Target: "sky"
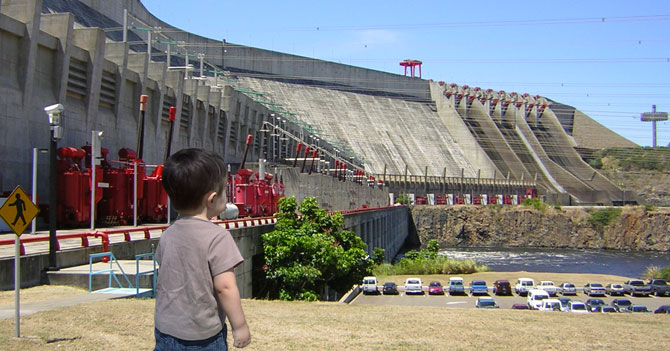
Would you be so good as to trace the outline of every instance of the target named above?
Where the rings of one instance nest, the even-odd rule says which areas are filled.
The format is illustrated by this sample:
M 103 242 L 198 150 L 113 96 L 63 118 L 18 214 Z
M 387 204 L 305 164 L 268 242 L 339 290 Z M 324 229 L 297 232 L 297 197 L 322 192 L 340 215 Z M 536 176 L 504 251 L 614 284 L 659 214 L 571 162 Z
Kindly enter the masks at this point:
M 243 1 L 201 0 L 190 2 L 171 0 L 140 0 L 150 12 L 170 25 L 209 38 L 249 46 L 400 74 L 405 74 L 399 62 L 405 59 L 422 60 L 422 78 L 445 82 L 543 96 L 577 108 L 604 125 L 641 146 L 652 146 L 652 124 L 640 121 L 640 113 L 651 111 L 654 103 L 660 113 L 670 110 L 670 1 L 571 0 L 555 1 L 412 1 Z M 657 146 L 668 146 L 670 142 L 670 122 L 658 122 Z

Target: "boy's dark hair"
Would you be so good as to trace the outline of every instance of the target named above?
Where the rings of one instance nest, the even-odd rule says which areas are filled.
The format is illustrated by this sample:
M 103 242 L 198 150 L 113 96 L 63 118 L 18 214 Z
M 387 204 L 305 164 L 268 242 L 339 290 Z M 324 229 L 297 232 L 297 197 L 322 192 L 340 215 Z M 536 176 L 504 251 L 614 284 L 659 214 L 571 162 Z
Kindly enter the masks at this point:
M 173 205 L 176 210 L 190 210 L 197 209 L 201 204 L 202 199 L 208 192 L 213 191 L 221 193 L 223 190 L 227 180 L 227 172 L 224 160 L 221 156 L 202 149 L 192 148 L 181 150 L 170 156 L 166 162 L 162 174 L 162 183 Z

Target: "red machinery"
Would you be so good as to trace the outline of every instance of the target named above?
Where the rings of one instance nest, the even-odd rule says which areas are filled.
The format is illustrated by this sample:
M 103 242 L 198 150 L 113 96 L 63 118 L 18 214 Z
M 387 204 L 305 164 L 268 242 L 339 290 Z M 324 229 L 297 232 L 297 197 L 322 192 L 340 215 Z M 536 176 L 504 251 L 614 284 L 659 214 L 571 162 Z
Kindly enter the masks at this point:
M 140 204 L 138 213 L 140 217 L 146 220 L 154 222 L 164 222 L 167 218 L 167 211 L 168 197 L 166 192 L 162 185 L 162 177 L 163 165 L 160 165 L 155 168 L 152 174 L 144 179 L 144 195 Z
M 104 218 L 105 222 L 125 224 L 132 222 L 134 213 L 133 208 L 134 191 L 133 187 L 134 179 L 134 174 L 133 163 L 137 163 L 137 193 L 138 205 L 143 198 L 145 172 L 143 162 L 137 158 L 137 154 L 133 149 L 123 148 L 118 153 L 122 167 L 120 168 L 108 168 L 104 169 L 104 181 L 109 186 L 103 190 L 103 198 L 98 207 L 99 218 Z
M 96 219 L 104 218 L 105 222 L 125 224 L 133 220 L 133 201 L 134 163 L 137 163 L 137 180 L 138 216 L 141 220 L 156 222 L 165 220 L 167 212 L 167 195 L 162 186 L 161 176 L 163 166 L 158 166 L 149 178 L 145 174 L 145 167 L 141 160 L 137 159 L 136 151 L 129 149 L 120 149 L 119 154 L 122 168 L 112 168 L 107 160 L 108 150 L 102 147 L 101 152 L 103 159 L 100 165 L 96 166 L 96 203 L 97 207 Z M 87 145 L 80 149 L 69 147 L 58 148 L 58 182 L 59 186 L 58 203 L 58 221 L 61 225 L 70 226 L 77 226 L 84 225 L 90 222 L 91 164 L 91 146 Z M 82 158 L 86 160 L 87 171 L 83 171 L 81 165 Z
M 252 170 L 244 168 L 246 161 L 246 155 L 252 141 L 252 137 L 250 134 L 247 138 L 246 147 L 243 159 L 237 174 L 231 176 L 232 180 L 229 184 L 231 197 L 231 202 L 235 204 L 238 208 L 240 217 L 246 217 L 269 216 L 277 212 L 278 199 L 284 196 L 284 186 L 283 182 L 273 181 L 273 175 L 268 173 L 262 175 L 257 172 L 254 174 Z M 302 145 L 298 145 L 298 152 Z M 252 181 L 252 175 L 254 175 L 254 179 Z
M 84 150 L 70 147 L 62 147 L 57 150 L 59 160 L 57 161 L 58 183 L 58 199 L 57 214 L 58 222 L 66 226 L 75 226 L 84 224 L 90 221 L 91 174 L 90 169 L 85 172 L 82 171 L 81 164 L 81 160 L 85 157 L 86 153 Z M 96 179 L 96 184 L 103 180 L 102 166 L 97 166 Z M 103 195 L 102 191 L 96 191 L 96 203 L 102 199 Z M 102 148 L 103 155 L 106 155 L 108 151 Z

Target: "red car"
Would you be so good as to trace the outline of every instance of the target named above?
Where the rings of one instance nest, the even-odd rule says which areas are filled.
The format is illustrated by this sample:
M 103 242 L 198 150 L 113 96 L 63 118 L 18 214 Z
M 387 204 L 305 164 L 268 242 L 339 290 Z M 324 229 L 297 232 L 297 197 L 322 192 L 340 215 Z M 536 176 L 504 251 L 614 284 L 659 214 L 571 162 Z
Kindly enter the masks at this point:
M 434 281 L 429 284 L 428 291 L 429 295 L 444 295 L 444 292 L 443 287 L 439 281 Z

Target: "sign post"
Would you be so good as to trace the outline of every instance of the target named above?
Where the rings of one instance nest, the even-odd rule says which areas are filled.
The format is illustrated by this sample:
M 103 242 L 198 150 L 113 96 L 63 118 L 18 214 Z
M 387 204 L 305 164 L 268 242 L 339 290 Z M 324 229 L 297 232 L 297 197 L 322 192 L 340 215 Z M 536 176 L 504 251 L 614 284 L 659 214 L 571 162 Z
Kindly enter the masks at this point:
M 16 234 L 15 243 L 15 270 L 14 274 L 15 278 L 15 336 L 20 338 L 20 288 L 21 284 L 20 273 L 20 259 L 21 255 L 20 248 L 20 236 L 25 230 L 39 212 L 38 208 L 20 186 L 17 186 L 2 207 L 0 207 L 0 216 Z

